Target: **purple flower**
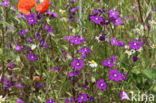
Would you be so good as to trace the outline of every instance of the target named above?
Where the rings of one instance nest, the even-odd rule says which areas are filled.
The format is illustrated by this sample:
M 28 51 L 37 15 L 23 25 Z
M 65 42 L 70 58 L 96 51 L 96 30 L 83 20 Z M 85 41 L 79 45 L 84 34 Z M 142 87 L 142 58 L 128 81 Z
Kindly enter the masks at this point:
M 118 12 L 113 9 L 114 10 L 110 10 L 109 13 L 109 17 L 111 18 L 114 17 L 112 18 L 117 18 L 117 17 L 119 14 L 119 12 Z
M 122 47 L 124 47 L 126 43 L 121 40 L 122 41 L 118 41 L 117 46 Z
M 71 66 L 73 66 L 75 70 L 78 70 L 84 67 L 84 61 L 81 59 L 74 59 L 72 63 L 71 62 Z
M 23 100 L 19 98 L 20 99 L 16 100 L 16 103 L 23 103 Z
M 37 55 L 32 54 L 28 54 L 27 57 L 30 61 L 38 60 L 38 59 Z
M 40 13 L 36 15 L 36 18 L 39 20 L 43 19 L 42 18 L 42 14 Z
M 27 43 L 31 43 L 30 44 L 32 43 L 32 38 L 31 37 L 27 37 L 26 39 Z
M 113 56 L 109 59 L 114 63 L 115 63 L 117 59 L 117 57 L 115 56 Z
M 47 12 L 51 17 L 56 18 L 58 17 L 58 14 L 52 11 L 48 11 L 50 12 Z
M 94 23 L 98 24 L 104 21 L 103 18 L 98 16 L 99 15 L 91 15 L 90 18 Z
M 128 99 L 129 101 L 129 97 L 127 93 L 128 92 L 122 91 L 121 91 L 119 95 L 121 97 L 121 101 L 122 100 Z
M 82 103 L 82 102 L 86 102 L 88 99 L 88 95 L 83 93 L 80 93 L 78 99 L 77 97 L 77 102 Z
M 12 69 L 15 68 L 16 65 L 12 62 L 9 62 L 7 65 L 8 67 Z
M 96 9 L 90 10 L 94 13 L 98 13 L 98 10 Z
M 0 4 L 3 6 L 5 6 L 5 7 L 10 5 L 10 2 L 7 0 L 6 0 Z
M 72 36 L 67 36 L 62 39 L 70 40 L 74 38 L 73 34 Z
M 22 30 L 18 33 L 22 36 L 24 36 L 26 33 L 26 31 L 24 30 Z
M 111 45 L 118 45 L 118 42 L 115 37 L 111 39 Z
M 70 40 L 70 43 L 77 45 L 84 43 L 86 43 L 86 42 L 82 36 L 78 35 L 77 37 L 72 35 L 73 36 L 67 36 L 62 39 Z
M 107 66 L 111 68 L 114 67 L 114 62 L 112 60 L 108 59 L 109 60 L 103 60 L 103 66 Z
M 75 15 L 75 12 L 79 9 L 76 7 L 71 9 L 70 8 L 70 12 L 74 15 Z
M 21 51 L 21 46 L 17 45 L 16 45 L 15 49 L 17 52 Z
M 0 83 L 5 84 L 7 80 L 6 76 L 2 76 L 0 79 Z
M 127 74 L 123 72 L 122 74 L 121 72 L 122 78 L 122 80 L 127 80 Z
M 60 68 L 58 67 L 53 67 L 55 68 L 50 68 L 49 67 L 50 71 L 54 71 L 54 70 L 58 72 L 60 71 Z
M 112 68 L 110 71 L 109 69 L 109 74 L 110 74 L 109 78 L 110 80 L 114 80 L 114 81 L 118 82 L 122 80 L 122 75 L 123 74 L 119 73 L 118 69 L 114 69 L 114 71 Z
M 90 102 L 94 102 L 94 97 L 92 95 L 89 99 Z
M 97 88 L 99 89 L 103 89 L 105 91 L 107 86 L 109 85 L 105 82 L 104 83 L 104 79 L 100 79 L 102 80 L 97 81 Z
M 48 31 L 48 35 L 49 33 L 53 33 L 54 34 L 55 33 L 53 29 L 54 28 L 50 28 Z
M 75 37 L 71 39 L 70 42 L 76 45 L 82 44 L 81 43 L 81 42 L 80 38 L 77 38 Z
M 136 40 L 134 41 L 129 42 L 128 46 L 129 44 L 130 47 L 129 48 L 130 50 L 135 49 L 137 50 L 140 49 L 143 44 L 144 43 L 139 42 Z
M 80 75 L 80 71 L 78 70 L 71 72 L 68 73 L 68 77 L 78 77 L 76 76 Z
M 48 48 L 48 42 L 47 41 L 41 40 L 40 43 L 40 47 L 47 48 Z
M 56 102 L 52 99 L 49 99 L 45 102 L 48 103 L 54 103 Z
M 84 53 L 88 54 L 92 52 L 91 51 L 87 46 L 85 46 L 79 50 L 78 53 Z
M 137 56 L 133 56 L 133 60 L 135 63 L 138 59 L 138 57 Z
M 123 24 L 121 17 L 118 17 L 115 21 L 114 25 L 115 23 L 115 26 Z
M 20 88 L 24 87 L 20 84 L 15 84 L 15 87 Z
M 105 35 L 104 34 L 100 36 L 99 39 L 101 41 L 105 41 Z
M 25 15 L 26 20 L 27 20 L 29 25 L 36 24 L 36 20 L 37 21 L 34 14 L 29 14 L 31 15 Z

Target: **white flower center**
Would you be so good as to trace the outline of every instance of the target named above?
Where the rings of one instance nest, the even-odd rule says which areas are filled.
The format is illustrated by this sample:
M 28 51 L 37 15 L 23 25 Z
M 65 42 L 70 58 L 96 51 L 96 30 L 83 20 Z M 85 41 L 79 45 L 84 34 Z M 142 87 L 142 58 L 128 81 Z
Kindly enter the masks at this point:
M 134 45 L 137 45 L 137 43 L 134 43 Z
M 81 99 L 84 99 L 83 95 L 82 97 L 81 95 Z
M 114 74 L 114 77 L 117 77 L 117 74 Z
M 77 63 L 75 64 L 78 66 L 81 64 Z
M 110 64 L 110 61 L 108 61 L 108 64 Z

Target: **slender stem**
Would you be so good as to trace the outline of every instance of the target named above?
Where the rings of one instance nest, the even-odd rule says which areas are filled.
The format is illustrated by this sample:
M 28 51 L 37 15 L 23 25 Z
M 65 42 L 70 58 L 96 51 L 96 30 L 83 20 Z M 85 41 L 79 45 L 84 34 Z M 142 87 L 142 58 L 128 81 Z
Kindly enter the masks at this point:
M 138 4 L 138 7 L 140 15 L 141 23 L 144 24 L 142 13 L 141 8 L 140 0 L 137 0 Z

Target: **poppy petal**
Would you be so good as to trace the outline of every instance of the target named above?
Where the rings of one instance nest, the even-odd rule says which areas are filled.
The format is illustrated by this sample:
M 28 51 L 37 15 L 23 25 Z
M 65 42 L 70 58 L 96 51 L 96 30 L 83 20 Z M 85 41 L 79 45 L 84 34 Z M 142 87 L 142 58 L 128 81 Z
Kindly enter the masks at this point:
M 22 13 L 26 15 L 30 14 L 30 9 L 34 7 L 36 3 L 36 0 L 19 0 L 18 6 L 18 10 Z
M 41 13 L 43 13 L 47 11 L 50 4 L 49 0 L 43 0 L 45 1 L 37 5 L 36 10 L 37 11 Z

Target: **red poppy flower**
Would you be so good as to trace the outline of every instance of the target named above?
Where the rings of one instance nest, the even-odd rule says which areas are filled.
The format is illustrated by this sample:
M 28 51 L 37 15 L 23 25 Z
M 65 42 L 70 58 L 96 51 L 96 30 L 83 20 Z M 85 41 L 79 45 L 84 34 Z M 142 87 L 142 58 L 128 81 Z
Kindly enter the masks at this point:
M 26 15 L 29 15 L 30 13 L 30 9 L 34 7 L 36 3 L 36 0 L 19 0 L 18 6 L 18 10 L 22 13 Z
M 41 13 L 43 13 L 47 11 L 50 4 L 49 0 L 44 0 L 43 2 L 37 5 L 36 10 Z

